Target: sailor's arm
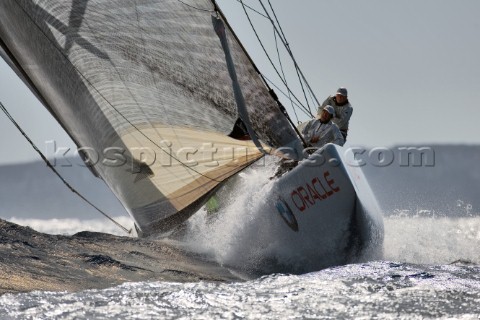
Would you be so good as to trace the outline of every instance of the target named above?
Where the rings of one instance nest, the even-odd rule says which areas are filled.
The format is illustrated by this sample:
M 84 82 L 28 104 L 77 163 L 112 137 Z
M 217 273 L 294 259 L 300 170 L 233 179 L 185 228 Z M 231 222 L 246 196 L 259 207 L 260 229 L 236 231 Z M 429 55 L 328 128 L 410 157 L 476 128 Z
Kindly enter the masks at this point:
M 344 145 L 345 141 L 337 125 L 332 123 L 331 132 L 333 136 L 332 143 L 342 146 Z
M 341 112 L 338 112 L 334 118 L 332 120 L 338 127 L 344 130 L 348 130 L 348 124 L 353 112 L 353 108 L 350 106 L 346 106 L 341 108 Z
M 303 128 L 301 132 L 302 135 L 304 139 L 309 144 L 312 137 L 312 129 L 311 131 L 312 125 L 312 121 L 309 121 Z

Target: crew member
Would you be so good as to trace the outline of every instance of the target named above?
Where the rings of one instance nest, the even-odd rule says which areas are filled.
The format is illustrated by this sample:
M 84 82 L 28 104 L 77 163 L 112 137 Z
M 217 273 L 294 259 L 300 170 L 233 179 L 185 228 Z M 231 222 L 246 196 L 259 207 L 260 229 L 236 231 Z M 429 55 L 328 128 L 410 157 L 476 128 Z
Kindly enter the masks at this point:
M 345 141 L 346 141 L 348 130 L 349 125 L 349 121 L 353 112 L 353 109 L 348 99 L 348 92 L 346 88 L 340 87 L 337 91 L 335 95 L 328 97 L 322 104 L 319 108 L 319 112 L 328 105 L 333 106 L 335 112 L 335 116 L 332 120 L 339 128 L 342 134 Z
M 312 147 L 320 148 L 328 143 L 333 143 L 342 146 L 345 141 L 338 127 L 332 120 L 335 116 L 335 111 L 333 107 L 327 104 L 323 109 L 319 110 L 319 114 L 318 114 L 316 119 L 312 119 L 305 125 L 301 131 L 301 133 L 307 143 Z
M 333 143 L 342 146 L 344 143 L 344 139 L 338 127 L 332 120 L 335 114 L 335 111 L 333 107 L 329 105 L 320 110 L 316 118 L 304 123 L 300 124 L 297 128 L 310 148 L 320 148 L 329 143 Z M 272 179 L 280 176 L 296 167 L 298 163 L 296 160 L 282 159 L 279 164 L 275 173 L 270 179 Z M 313 149 L 309 149 L 309 154 L 316 150 Z

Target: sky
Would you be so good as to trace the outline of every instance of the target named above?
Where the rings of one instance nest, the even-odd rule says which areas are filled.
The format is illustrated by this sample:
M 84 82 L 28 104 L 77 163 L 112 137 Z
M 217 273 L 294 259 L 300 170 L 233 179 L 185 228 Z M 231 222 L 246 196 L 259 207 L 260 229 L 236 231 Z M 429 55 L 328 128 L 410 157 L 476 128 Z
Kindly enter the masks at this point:
M 296 59 L 320 103 L 340 86 L 347 87 L 354 112 L 351 120 L 347 146 L 363 146 L 380 147 L 443 144 L 480 144 L 480 127 L 477 123 L 480 113 L 477 109 L 480 95 L 480 41 L 478 41 L 480 0 L 455 1 L 451 0 L 396 1 L 392 0 L 303 0 L 299 1 L 270 0 Z M 74 148 L 74 145 L 56 122 L 4 62 L 0 60 L 0 100 L 39 147 L 44 150 L 46 141 L 55 140 L 58 146 Z M 262 73 L 270 79 L 277 79 L 252 30 L 238 0 L 217 0 L 233 28 Z M 2 113 L 0 117 L 0 164 L 23 162 L 40 159 L 35 152 Z M 253 22 L 272 57 L 277 61 L 272 26 L 267 19 L 249 10 Z M 302 95 L 294 70 L 284 54 L 283 59 L 288 81 L 297 96 Z M 262 12 L 258 0 L 244 0 L 246 4 Z M 287 100 L 281 97 L 292 118 L 296 120 Z M 299 114 L 301 122 L 309 118 Z

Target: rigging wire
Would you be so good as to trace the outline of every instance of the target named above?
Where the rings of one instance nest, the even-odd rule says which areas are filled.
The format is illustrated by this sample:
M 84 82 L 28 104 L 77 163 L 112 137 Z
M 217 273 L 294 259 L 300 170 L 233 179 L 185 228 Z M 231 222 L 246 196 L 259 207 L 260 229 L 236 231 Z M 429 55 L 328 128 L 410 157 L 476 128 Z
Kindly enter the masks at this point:
M 97 211 L 113 223 L 118 227 L 128 234 L 131 234 L 132 229 L 129 230 L 123 226 L 111 217 L 106 213 L 96 206 L 80 193 L 64 179 L 58 171 L 54 167 L 51 163 L 39 149 L 15 120 L 8 111 L 4 105 L 0 101 L 0 108 L 7 117 L 20 132 L 30 144 L 33 148 L 40 156 L 46 164 L 57 176 L 67 187 L 67 188 L 79 197 Z
M 300 74 L 301 75 L 309 90 L 309 94 L 312 101 L 315 106 L 315 103 L 319 104 L 319 103 L 311 88 L 303 74 L 299 68 Z M 246 8 L 256 13 L 266 19 L 272 22 L 272 18 L 268 16 L 248 5 L 244 4 Z M 290 49 L 289 44 L 285 36 L 283 35 L 283 36 L 282 41 L 284 45 L 288 51 L 290 56 L 293 58 L 293 54 Z M 283 32 L 283 31 L 277 17 L 275 12 L 270 2 L 271 1 L 268 1 L 271 9 L 274 15 L 282 34 L 284 33 Z M 282 36 L 276 29 L 276 32 L 281 38 Z M 237 2 L 242 3 L 242 0 L 236 0 Z M 295 67 L 298 68 L 298 66 L 295 62 Z M 274 29 L 275 29 L 275 25 L 273 24 L 274 25 Z
M 277 53 L 281 71 L 285 82 L 288 85 L 286 76 L 284 71 L 280 53 L 278 44 L 277 35 L 274 29 L 274 36 L 276 48 Z M 296 109 L 293 104 L 293 100 L 292 100 L 290 92 L 288 92 L 288 97 L 291 103 L 292 107 L 297 123 L 299 123 L 300 122 L 298 117 Z
M 311 110 L 310 104 L 307 96 L 305 90 L 303 82 L 299 72 L 299 69 L 296 63 L 294 63 L 298 79 L 307 105 L 309 110 Z M 260 3 L 265 12 L 268 17 L 274 28 L 276 31 L 276 27 L 274 22 L 269 13 L 265 7 L 262 1 L 263 0 L 259 0 Z M 282 30 L 282 35 L 279 37 L 288 44 L 286 46 L 288 52 L 291 53 L 290 49 L 289 48 L 288 42 L 287 42 Z M 278 19 L 276 20 L 280 27 L 280 25 Z M 292 59 L 293 59 L 293 55 L 291 54 Z M 272 9 L 273 11 L 273 6 Z M 283 39 L 282 37 L 283 34 Z
M 261 16 L 267 19 L 269 19 L 266 15 L 253 8 L 252 7 L 245 4 L 245 7 L 256 13 Z M 236 0 L 237 2 L 242 3 L 242 0 Z
M 321 104 L 316 104 L 316 98 L 312 92 L 310 91 L 312 90 L 308 90 L 309 96 L 314 107 L 315 105 L 317 106 L 317 109 L 319 109 L 318 108 L 320 105 Z M 315 110 L 314 111 L 314 112 L 317 111 L 319 110 Z
M 278 90 L 281 94 L 287 98 L 288 98 L 288 95 L 278 86 L 271 80 L 264 75 L 262 75 L 264 79 Z M 306 116 L 311 117 L 312 115 L 302 108 L 301 107 L 299 104 L 292 100 L 292 102 L 299 110 L 303 112 Z
M 243 9 L 250 24 L 263 50 L 271 64 L 278 76 L 280 78 L 287 89 L 292 95 L 295 99 L 310 116 L 313 117 L 313 115 L 310 110 L 306 108 L 303 104 L 294 94 L 287 85 L 280 74 L 280 73 L 276 67 L 267 51 L 256 30 L 243 2 L 243 0 L 239 0 L 242 5 Z
M 290 55 L 294 63 L 296 68 L 298 68 L 298 70 L 307 86 L 310 92 L 313 96 L 314 97 L 317 104 L 318 105 L 320 104 L 317 98 L 303 73 L 298 65 L 288 42 L 282 28 L 278 18 L 274 9 L 270 1 L 271 0 L 267 0 L 274 16 L 284 40 L 284 44 Z

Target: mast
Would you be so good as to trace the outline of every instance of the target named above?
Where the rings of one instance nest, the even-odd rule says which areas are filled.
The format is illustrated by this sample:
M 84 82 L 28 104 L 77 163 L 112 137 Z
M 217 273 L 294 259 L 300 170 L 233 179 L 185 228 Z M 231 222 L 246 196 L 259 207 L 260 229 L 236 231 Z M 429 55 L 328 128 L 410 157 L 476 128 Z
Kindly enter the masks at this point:
M 296 127 L 293 121 L 290 117 L 286 109 L 283 105 L 279 100 L 277 95 L 273 89 L 269 85 L 265 78 L 258 68 L 248 52 L 231 26 L 228 21 L 225 15 L 216 2 L 216 0 L 211 0 L 212 4 L 214 5 L 214 9 L 224 22 L 246 56 L 262 80 L 264 85 L 272 97 L 276 102 L 279 109 L 288 121 L 292 128 L 297 134 L 299 139 L 302 143 L 304 148 L 307 148 L 307 144 L 303 137 Z

